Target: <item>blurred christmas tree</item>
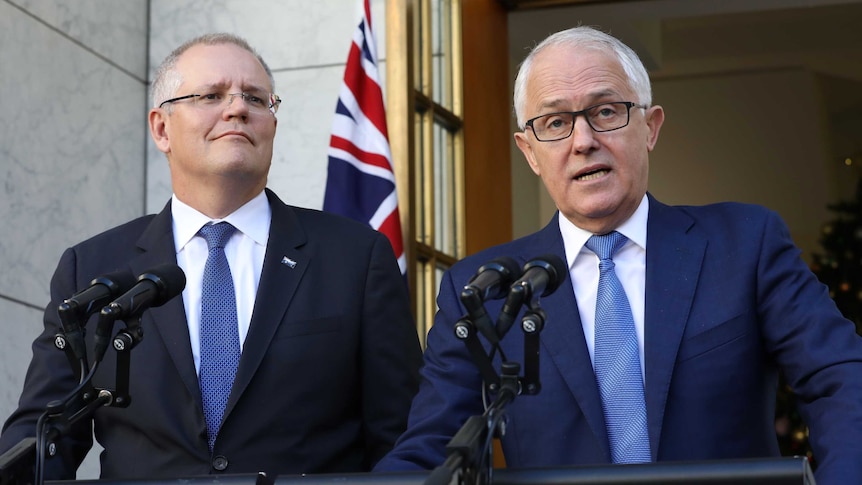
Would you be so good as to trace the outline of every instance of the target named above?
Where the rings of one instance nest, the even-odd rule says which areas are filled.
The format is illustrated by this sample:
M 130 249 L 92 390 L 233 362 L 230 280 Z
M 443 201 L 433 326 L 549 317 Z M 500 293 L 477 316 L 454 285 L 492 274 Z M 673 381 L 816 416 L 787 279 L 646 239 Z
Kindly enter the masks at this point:
M 854 200 L 840 202 L 827 207 L 836 214 L 836 218 L 823 226 L 820 243 L 824 251 L 823 255 L 814 253 L 812 269 L 821 281 L 829 287 L 830 294 L 843 314 L 856 324 L 857 332 L 862 334 L 862 272 L 859 267 L 862 262 L 862 179 L 857 184 Z
M 862 264 L 862 179 L 857 184 L 855 199 L 829 205 L 828 209 L 835 214 L 835 218 L 823 226 L 820 241 L 823 252 L 813 254 L 812 270 L 822 282 L 828 286 L 830 295 L 844 316 L 856 324 L 857 333 L 862 334 L 862 273 L 859 269 Z M 776 416 L 776 430 L 783 455 L 807 455 L 811 461 L 815 461 L 809 446 L 807 428 L 796 408 L 796 400 L 791 388 L 782 380 L 778 389 Z

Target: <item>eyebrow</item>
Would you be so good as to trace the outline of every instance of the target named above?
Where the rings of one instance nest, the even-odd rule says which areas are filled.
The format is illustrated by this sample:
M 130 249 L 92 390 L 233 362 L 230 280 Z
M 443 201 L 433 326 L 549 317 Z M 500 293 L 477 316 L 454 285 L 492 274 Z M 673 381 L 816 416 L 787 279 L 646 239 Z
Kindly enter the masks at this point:
M 227 84 L 223 83 L 211 83 L 207 84 L 200 85 L 195 88 L 195 92 L 207 92 L 215 90 L 223 90 L 228 88 Z M 266 93 L 270 92 L 267 89 L 257 85 L 242 85 L 241 90 L 243 92 Z
M 557 99 L 549 101 L 543 102 L 539 107 L 540 112 L 546 109 L 553 109 L 557 110 L 561 108 L 567 102 L 561 99 Z
M 589 94 L 585 97 L 589 102 L 584 106 L 592 106 L 596 104 L 601 104 L 603 99 L 608 98 L 620 97 L 619 93 L 609 90 L 604 90 Z M 553 99 L 542 103 L 539 107 L 540 111 L 546 109 L 553 109 L 558 110 L 569 102 L 563 99 Z

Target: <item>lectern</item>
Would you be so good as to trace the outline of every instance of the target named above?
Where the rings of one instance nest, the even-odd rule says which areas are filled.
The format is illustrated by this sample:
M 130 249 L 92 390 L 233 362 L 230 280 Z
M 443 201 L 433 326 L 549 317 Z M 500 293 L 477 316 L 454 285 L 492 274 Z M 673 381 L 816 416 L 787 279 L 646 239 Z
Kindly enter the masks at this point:
M 491 481 L 493 485 L 729 485 L 816 485 L 807 459 L 802 456 L 769 459 L 723 460 L 696 462 L 662 462 L 649 464 L 606 466 L 588 466 L 517 470 L 511 469 L 495 470 Z M 428 476 L 427 472 L 402 473 L 298 475 L 275 477 L 274 485 L 371 485 L 422 485 Z M 225 475 L 153 480 L 110 481 L 113 485 L 164 485 L 168 484 L 197 485 L 255 485 L 260 477 L 253 474 L 241 475 Z M 103 485 L 107 482 L 95 481 L 65 481 L 45 482 L 51 484 L 80 485 Z

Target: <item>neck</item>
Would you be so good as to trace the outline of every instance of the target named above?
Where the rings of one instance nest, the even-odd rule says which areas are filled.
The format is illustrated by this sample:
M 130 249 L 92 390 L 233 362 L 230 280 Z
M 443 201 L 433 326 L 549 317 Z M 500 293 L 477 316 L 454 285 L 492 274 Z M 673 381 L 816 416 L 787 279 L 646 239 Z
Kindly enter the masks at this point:
M 228 187 L 222 186 L 215 188 L 200 186 L 196 187 L 192 190 L 182 190 L 174 186 L 174 193 L 179 200 L 212 219 L 223 219 L 244 205 L 255 197 L 263 190 L 264 186 L 239 187 L 235 186 Z

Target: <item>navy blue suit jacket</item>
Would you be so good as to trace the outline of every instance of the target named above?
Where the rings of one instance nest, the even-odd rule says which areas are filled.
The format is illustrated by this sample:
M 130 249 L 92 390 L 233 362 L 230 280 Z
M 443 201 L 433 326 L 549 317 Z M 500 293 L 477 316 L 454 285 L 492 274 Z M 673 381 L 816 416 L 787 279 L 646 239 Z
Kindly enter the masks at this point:
M 650 198 L 647 234 L 645 316 L 645 394 L 652 459 L 657 461 L 723 459 L 778 455 L 774 419 L 778 370 L 782 370 L 798 395 L 819 467 L 818 484 L 862 483 L 862 344 L 853 325 L 839 314 L 826 289 L 807 268 L 778 215 L 758 206 L 728 203 L 697 207 L 670 207 Z M 502 445 L 509 468 L 611 463 L 600 398 L 569 277 L 560 287 L 539 302 L 548 315 L 539 350 L 541 392 L 534 396 L 520 396 L 507 407 L 508 423 Z M 419 394 L 413 402 L 407 430 L 393 451 L 378 464 L 377 470 L 432 468 L 444 462 L 446 443 L 470 415 L 482 414 L 481 378 L 463 343 L 453 336 L 453 324 L 466 313 L 457 295 L 481 265 L 499 256 L 511 256 L 521 263 L 550 252 L 566 259 L 556 216 L 548 226 L 533 235 L 483 251 L 456 264 L 443 278 L 438 299 L 439 311 L 429 335 Z M 523 364 L 523 334 L 517 323 L 501 342 L 507 359 Z M 485 302 L 492 319 L 498 315 L 502 300 Z
M 181 296 L 143 313 L 144 340 L 131 351 L 130 380 L 131 405 L 127 408 L 102 407 L 94 414 L 95 436 L 106 450 L 101 454 L 102 478 L 178 477 L 216 473 L 249 473 L 264 471 L 280 474 L 366 471 L 386 453 L 404 429 L 411 399 L 417 387 L 421 356 L 406 286 L 386 237 L 368 227 L 334 215 L 288 206 L 267 190 L 272 210 L 271 229 L 253 314 L 223 424 L 212 457 L 208 449 L 199 388 Z M 49 401 L 65 396 L 76 384 L 65 355 L 51 345 L 58 330 L 57 305 L 98 276 L 123 268 L 136 275 L 164 262 L 176 262 L 169 205 L 159 215 L 147 216 L 117 227 L 65 251 L 51 283 L 52 300 L 45 313 L 45 332 L 37 339 L 18 410 L 8 419 L 0 441 L 0 450 L 7 450 L 25 436 L 34 436 L 36 419 Z M 89 422 L 63 441 L 60 456 L 48 460 L 48 479 L 70 478 L 91 445 Z M 98 387 L 113 389 L 117 353 L 110 349 L 93 382 Z M 297 263 L 293 266 L 282 263 L 285 257 Z M 87 332 L 93 334 L 94 317 Z M 214 470 L 215 457 L 222 457 Z

